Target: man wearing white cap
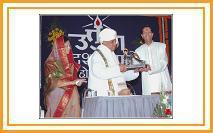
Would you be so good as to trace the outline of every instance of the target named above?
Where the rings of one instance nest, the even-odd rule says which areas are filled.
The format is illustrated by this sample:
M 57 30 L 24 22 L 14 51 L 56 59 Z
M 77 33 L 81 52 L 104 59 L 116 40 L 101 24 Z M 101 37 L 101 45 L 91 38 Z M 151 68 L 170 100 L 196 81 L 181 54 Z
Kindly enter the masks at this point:
M 128 90 L 126 84 L 126 79 L 131 80 L 135 79 L 138 77 L 139 73 L 134 73 L 134 71 L 127 71 L 127 69 L 125 65 L 121 64 L 119 64 L 119 62 L 114 52 L 114 51 L 118 46 L 118 42 L 117 35 L 116 31 L 112 29 L 107 28 L 103 30 L 99 33 L 100 44 L 88 60 L 89 72 L 88 84 L 88 88 L 97 91 L 97 96 L 114 96 L 118 95 L 122 92 L 125 92 L 122 90 Z

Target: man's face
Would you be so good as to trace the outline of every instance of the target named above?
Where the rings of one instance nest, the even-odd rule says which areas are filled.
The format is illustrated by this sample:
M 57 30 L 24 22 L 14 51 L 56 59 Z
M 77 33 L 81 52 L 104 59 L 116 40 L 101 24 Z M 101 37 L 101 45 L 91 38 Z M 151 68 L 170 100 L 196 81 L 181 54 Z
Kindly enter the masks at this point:
M 141 35 L 145 42 L 145 43 L 150 42 L 152 42 L 153 34 L 150 27 L 147 27 L 143 28 L 143 33 Z
M 116 43 L 116 39 L 112 39 L 114 40 L 107 41 L 103 41 L 103 44 L 108 47 L 111 51 L 115 51 L 118 45 Z

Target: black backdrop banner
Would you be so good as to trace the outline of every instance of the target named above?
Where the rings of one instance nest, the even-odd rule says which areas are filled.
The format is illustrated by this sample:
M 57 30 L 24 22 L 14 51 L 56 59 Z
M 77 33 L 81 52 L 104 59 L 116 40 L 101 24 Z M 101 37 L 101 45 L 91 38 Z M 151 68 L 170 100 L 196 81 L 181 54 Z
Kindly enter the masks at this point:
M 40 77 L 40 99 L 41 107 L 44 108 L 43 98 L 44 72 L 44 63 L 50 53 L 52 46 L 48 40 L 48 34 L 52 29 L 57 27 L 61 29 L 65 32 L 65 36 L 69 38 L 74 55 L 75 61 L 82 65 L 79 72 L 79 78 L 88 78 L 88 69 L 87 60 L 94 51 L 99 44 L 98 40 L 98 36 L 101 30 L 107 27 L 111 28 L 117 31 L 119 43 L 119 46 L 115 52 L 118 57 L 120 61 L 123 54 L 122 49 L 127 48 L 131 51 L 133 51 L 141 45 L 141 39 L 140 34 L 141 28 L 145 25 L 151 26 L 154 33 L 153 41 L 163 42 L 167 44 L 167 52 L 169 59 L 169 71 L 172 76 L 172 57 L 172 35 L 171 22 L 172 24 L 171 16 L 154 16 L 132 15 L 111 15 L 107 16 L 99 15 L 59 15 L 61 16 L 53 15 L 41 15 L 40 18 L 40 65 L 41 70 Z M 137 95 L 142 95 L 141 80 L 140 76 L 133 81 L 129 82 L 135 89 Z M 88 85 L 85 85 L 78 89 L 81 97 L 83 89 Z

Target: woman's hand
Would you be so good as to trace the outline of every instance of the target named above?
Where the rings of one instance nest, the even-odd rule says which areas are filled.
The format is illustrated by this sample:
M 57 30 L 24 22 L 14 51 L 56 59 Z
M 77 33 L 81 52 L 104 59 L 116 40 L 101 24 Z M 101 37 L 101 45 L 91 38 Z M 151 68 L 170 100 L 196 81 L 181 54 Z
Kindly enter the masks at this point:
M 78 80 L 74 80 L 75 85 L 80 86 L 84 83 L 87 83 L 86 79 L 76 79 Z
M 57 87 L 61 88 L 59 87 L 65 87 L 71 85 L 75 85 L 80 86 L 84 83 L 87 83 L 86 79 L 77 79 L 73 81 L 69 81 L 63 80 L 58 81 L 57 86 Z

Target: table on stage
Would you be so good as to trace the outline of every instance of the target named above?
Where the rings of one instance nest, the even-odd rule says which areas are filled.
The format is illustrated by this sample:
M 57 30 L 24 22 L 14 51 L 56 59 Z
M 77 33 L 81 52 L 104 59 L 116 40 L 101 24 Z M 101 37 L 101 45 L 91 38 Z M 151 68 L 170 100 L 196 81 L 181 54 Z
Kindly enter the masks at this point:
M 106 96 L 99 96 L 88 98 L 84 98 L 83 101 L 82 117 L 85 118 L 149 118 L 153 117 L 153 112 L 156 105 L 160 103 L 160 96 L 158 95 L 132 95 L 130 96 L 112 96 L 114 97 Z

